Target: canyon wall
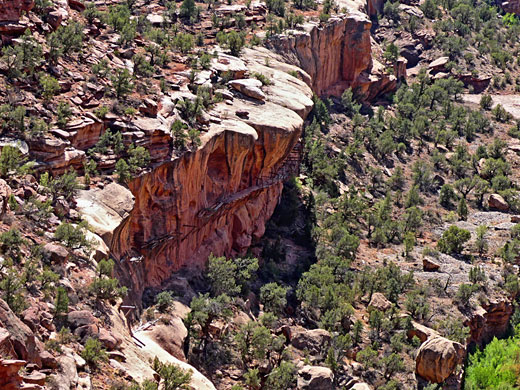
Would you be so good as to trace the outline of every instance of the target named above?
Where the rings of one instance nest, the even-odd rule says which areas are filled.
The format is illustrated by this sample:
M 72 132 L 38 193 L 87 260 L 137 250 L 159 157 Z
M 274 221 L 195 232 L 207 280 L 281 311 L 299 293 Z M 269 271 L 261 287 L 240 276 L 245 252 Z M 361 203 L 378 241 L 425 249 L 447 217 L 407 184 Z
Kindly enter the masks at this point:
M 286 61 L 300 67 L 310 75 L 311 79 L 310 85 L 317 95 L 327 95 L 340 96 L 346 88 L 351 87 L 365 100 L 371 100 L 379 95 L 395 89 L 397 78 L 384 72 L 383 67 L 372 58 L 370 27 L 371 23 L 368 17 L 365 13 L 349 8 L 348 12 L 331 17 L 326 23 L 310 22 L 305 24 L 302 30 L 292 31 L 287 35 L 279 35 L 271 38 L 268 42 L 269 47 L 283 56 Z
M 304 82 L 288 74 L 287 71 L 296 69 L 279 61 L 266 49 L 246 50 L 244 65 L 248 72 L 260 72 L 271 80 L 271 85 L 262 87 L 263 100 L 249 98 L 238 92 L 234 98 L 216 105 L 209 113 L 214 120 L 201 136 L 201 146 L 171 159 L 155 164 L 151 170 L 128 183 L 132 196 L 125 195 L 126 202 L 115 208 L 112 201 L 106 201 L 108 192 L 114 192 L 114 183 L 103 190 L 86 191 L 79 196 L 78 206 L 99 235 L 105 240 L 118 264 L 121 279 L 138 294 L 146 287 L 159 287 L 175 272 L 185 267 L 194 270 L 203 268 L 209 254 L 226 255 L 244 254 L 251 244 L 264 234 L 265 224 L 272 214 L 280 198 L 284 180 L 294 173 L 299 161 L 288 158 L 300 137 L 305 118 L 312 108 L 312 91 Z M 107 220 L 104 215 L 114 216 L 116 223 Z M 270 58 L 269 67 L 265 66 L 265 58 Z M 244 79 L 243 83 L 253 83 L 252 79 Z M 127 207 L 125 212 L 113 211 Z

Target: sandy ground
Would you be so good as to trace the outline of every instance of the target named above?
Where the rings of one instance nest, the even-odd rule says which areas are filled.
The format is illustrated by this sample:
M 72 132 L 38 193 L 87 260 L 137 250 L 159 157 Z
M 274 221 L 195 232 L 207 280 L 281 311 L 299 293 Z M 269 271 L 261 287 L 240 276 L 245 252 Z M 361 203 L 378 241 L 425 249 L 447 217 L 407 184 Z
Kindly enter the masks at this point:
M 491 95 L 493 102 L 493 107 L 500 104 L 509 112 L 516 118 L 520 118 L 520 95 Z M 462 99 L 466 102 L 470 103 L 479 104 L 482 94 L 464 94 Z

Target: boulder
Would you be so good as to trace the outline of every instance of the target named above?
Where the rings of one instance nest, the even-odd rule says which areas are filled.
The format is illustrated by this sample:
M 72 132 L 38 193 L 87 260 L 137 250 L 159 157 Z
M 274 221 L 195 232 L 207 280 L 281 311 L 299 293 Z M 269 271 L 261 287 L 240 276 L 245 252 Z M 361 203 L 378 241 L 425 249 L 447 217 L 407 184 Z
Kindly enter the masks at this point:
M 306 350 L 312 355 L 320 354 L 325 352 L 331 339 L 331 335 L 328 331 L 321 329 L 308 330 L 301 328 L 295 328 L 291 327 L 290 332 L 290 341 L 292 346 L 300 350 Z
M 423 270 L 429 272 L 435 272 L 439 270 L 440 269 L 440 265 L 426 257 L 424 257 L 423 260 Z
M 37 371 L 33 371 L 30 373 L 26 373 L 22 375 L 22 378 L 25 383 L 36 384 L 42 386 L 44 385 L 46 380 L 46 376 L 44 373 Z
M 423 343 L 427 340 L 427 339 L 440 336 L 440 334 L 436 331 L 421 324 L 414 321 L 412 321 L 412 328 L 407 331 L 407 335 L 408 339 L 412 339 L 414 336 L 418 337 L 422 344 Z
M 157 117 L 158 112 L 160 108 L 159 104 L 151 99 L 147 98 L 145 99 L 144 99 L 141 106 L 139 107 L 139 111 L 143 114 L 152 117 Z
M 441 57 L 440 57 L 433 61 L 429 64 L 428 68 L 434 71 L 439 71 L 444 70 L 445 66 L 449 61 L 449 57 L 445 56 Z
M 326 367 L 317 366 L 313 366 L 305 365 L 298 373 L 298 381 L 297 379 L 298 390 L 334 390 L 333 379 L 334 376 L 332 370 Z
M 63 355 L 58 358 L 59 364 L 59 369 L 57 373 L 51 376 L 56 387 L 54 388 L 57 390 L 66 390 L 75 389 L 78 383 L 78 375 L 75 361 L 73 357 L 67 355 Z
M 262 86 L 262 82 L 256 79 L 241 79 L 237 80 L 232 80 L 228 83 L 231 87 L 243 94 L 254 99 L 261 100 L 263 101 L 267 98 L 260 88 Z
M 116 336 L 114 333 L 110 332 L 104 328 L 100 328 L 99 330 L 98 337 L 99 340 L 107 350 L 111 351 L 115 349 L 120 345 L 122 341 L 120 337 Z
M 55 243 L 48 243 L 43 246 L 44 253 L 47 257 L 49 259 L 53 262 L 60 264 L 67 262 L 69 255 L 68 250 L 63 246 L 59 244 Z
M 80 310 L 78 311 L 72 311 L 68 313 L 67 320 L 73 330 L 74 329 L 84 326 L 87 326 L 97 324 L 98 321 L 89 310 Z
M 498 194 L 491 194 L 489 197 L 488 202 L 488 206 L 490 210 L 507 211 L 509 210 L 509 206 L 508 204 L 502 196 Z
M 47 13 L 47 21 L 52 28 L 54 30 L 56 30 L 61 25 L 63 18 L 63 16 L 61 12 L 54 10 L 56 11 L 51 11 Z
M 173 318 L 168 325 L 156 325 L 150 332 L 150 336 L 153 340 L 174 357 L 184 361 L 186 358 L 184 355 L 184 341 L 187 336 L 187 330 L 180 318 Z
M 371 307 L 378 310 L 383 311 L 383 312 L 391 308 L 392 304 L 382 293 L 375 292 L 377 293 L 374 293 L 371 299 L 369 304 L 369 308 Z
M 34 0 L 2 0 L 0 3 L 0 22 L 18 22 L 21 15 L 23 11 L 28 12 L 33 8 L 35 4 Z
M 416 359 L 416 373 L 423 378 L 433 383 L 441 383 L 449 377 L 455 370 L 458 365 L 463 363 L 466 352 L 465 347 L 459 343 L 447 339 L 443 337 L 434 337 L 425 341 L 421 346 L 418 351 Z

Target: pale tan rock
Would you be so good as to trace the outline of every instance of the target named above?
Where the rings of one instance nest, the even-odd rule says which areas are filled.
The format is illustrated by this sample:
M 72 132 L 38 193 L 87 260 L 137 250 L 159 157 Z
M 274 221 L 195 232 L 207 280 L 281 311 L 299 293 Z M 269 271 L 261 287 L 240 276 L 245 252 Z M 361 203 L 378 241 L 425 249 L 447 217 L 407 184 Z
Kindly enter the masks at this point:
M 377 293 L 374 293 L 371 299 L 369 304 L 369 308 L 371 307 L 384 312 L 392 307 L 392 303 L 381 293 L 375 292 Z
M 440 334 L 436 331 L 421 324 L 414 321 L 412 321 L 412 328 L 407 331 L 407 337 L 411 340 L 414 336 L 418 337 L 421 342 L 422 343 L 426 341 L 427 339 L 440 336 Z
M 168 325 L 155 325 L 148 333 L 150 337 L 166 351 L 178 359 L 184 361 L 186 360 L 183 349 L 184 345 L 184 341 L 188 333 L 186 328 L 180 318 L 173 318 Z
M 262 85 L 261 81 L 254 79 L 241 79 L 239 80 L 231 80 L 229 83 L 230 86 L 240 92 L 247 96 L 259 100 L 263 100 L 267 99 L 265 95 L 260 88 Z
M 326 367 L 316 366 L 311 366 L 307 365 L 302 368 L 298 372 L 297 386 L 298 390 L 333 390 L 334 388 L 333 379 L 334 381 L 334 376 L 332 370 Z
M 418 350 L 416 360 L 416 373 L 423 378 L 433 383 L 441 383 L 449 377 L 455 370 L 458 364 L 462 364 L 466 353 L 465 347 L 460 344 L 442 337 L 434 337 L 425 341 Z

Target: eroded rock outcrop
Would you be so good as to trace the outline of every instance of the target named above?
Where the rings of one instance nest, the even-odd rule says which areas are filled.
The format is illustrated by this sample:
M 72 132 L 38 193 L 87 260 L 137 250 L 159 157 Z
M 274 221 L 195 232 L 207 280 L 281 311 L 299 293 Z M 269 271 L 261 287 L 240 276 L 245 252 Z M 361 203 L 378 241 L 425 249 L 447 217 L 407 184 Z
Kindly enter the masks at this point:
M 124 283 L 132 286 L 132 292 L 138 294 L 146 287 L 158 287 L 175 272 L 186 266 L 192 269 L 203 268 L 210 252 L 219 255 L 244 254 L 251 244 L 264 234 L 266 222 L 273 213 L 281 195 L 282 181 L 294 174 L 298 164 L 297 160 L 287 160 L 300 136 L 304 119 L 312 108 L 312 91 L 304 82 L 286 73 L 297 68 L 278 61 L 277 56 L 264 49 L 246 50 L 243 58 L 249 72 L 258 72 L 270 78 L 270 85 L 261 87 L 266 100 L 257 100 L 236 90 L 232 99 L 217 105 L 208 113 L 213 120 L 208 125 L 208 131 L 201 134 L 201 147 L 159 162 L 148 172 L 129 182 L 130 196 L 125 204 L 130 207 L 125 214 L 114 209 L 115 203 L 108 200 L 108 192 L 115 184 L 102 189 L 80 194 L 77 207 L 111 249 L 112 255 L 117 259 L 120 276 Z M 271 58 L 269 66 L 264 65 L 266 56 Z M 100 218 L 109 208 L 113 211 Z
M 465 322 L 465 326 L 469 326 L 471 337 L 469 341 L 475 343 L 480 346 L 482 346 L 489 342 L 495 337 L 499 337 L 504 336 L 508 329 L 510 318 L 513 312 L 513 306 L 509 301 L 503 300 L 498 301 L 485 304 L 478 308 L 476 312 Z
M 303 27 L 303 31 L 294 31 L 289 35 L 279 35 L 271 38 L 267 43 L 271 48 L 281 54 L 289 62 L 299 66 L 310 75 L 312 89 L 318 95 L 332 95 L 339 96 L 346 88 L 351 87 L 357 90 L 358 94 L 366 100 L 370 100 L 381 94 L 393 90 L 396 86 L 397 80 L 396 76 L 385 73 L 383 66 L 372 59 L 370 27 L 371 23 L 366 14 L 350 8 L 348 14 L 340 14 L 331 18 L 324 24 L 313 22 L 306 23 Z

